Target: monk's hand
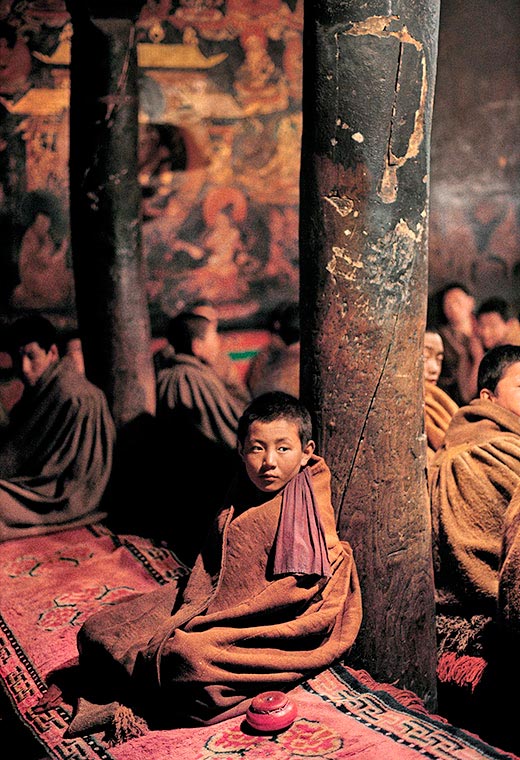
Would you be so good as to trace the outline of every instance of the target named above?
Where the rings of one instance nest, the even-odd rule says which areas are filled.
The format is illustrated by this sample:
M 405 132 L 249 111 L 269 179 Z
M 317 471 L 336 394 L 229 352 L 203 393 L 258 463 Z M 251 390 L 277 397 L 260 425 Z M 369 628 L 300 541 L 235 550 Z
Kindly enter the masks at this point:
M 56 707 L 63 703 L 63 694 L 61 689 L 55 684 L 50 684 L 47 691 L 42 695 L 32 710 L 34 714 L 40 714 Z

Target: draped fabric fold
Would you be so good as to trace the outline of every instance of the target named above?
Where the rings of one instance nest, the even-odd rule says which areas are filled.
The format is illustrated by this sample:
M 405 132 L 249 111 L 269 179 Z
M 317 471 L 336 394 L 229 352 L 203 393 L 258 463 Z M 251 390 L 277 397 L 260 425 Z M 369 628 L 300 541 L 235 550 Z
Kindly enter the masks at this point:
M 443 607 L 458 609 L 466 614 L 494 615 L 496 611 L 501 547 L 507 509 L 512 496 L 520 482 L 520 418 L 510 411 L 488 400 L 476 399 L 455 414 L 445 436 L 444 442 L 437 452 L 429 469 L 436 578 L 437 591 Z
M 238 479 L 217 519 L 185 585 L 173 582 L 155 591 L 119 602 L 87 619 L 77 636 L 81 670 L 90 683 L 83 696 L 97 705 L 114 701 L 129 707 L 148 722 L 150 728 L 213 723 L 245 712 L 252 697 L 267 689 L 287 690 L 346 654 L 357 636 L 362 616 L 360 585 L 350 545 L 338 537 L 331 501 L 329 469 L 322 458 L 313 456 L 307 465 L 330 568 L 330 578 L 316 574 L 272 576 L 273 549 L 280 520 L 282 494 L 253 494 Z M 89 716 L 80 707 L 69 731 L 90 729 Z M 319 566 L 326 572 L 325 560 Z
M 287 484 L 283 493 L 280 521 L 275 541 L 274 564 L 274 575 L 290 574 L 315 575 L 322 577 L 331 577 L 331 570 L 326 547 L 323 527 L 321 523 L 309 469 L 305 468 Z
M 70 367 L 66 362 L 60 361 L 48 368 L 35 387 L 25 389 L 21 399 L 13 408 L 9 425 L 0 438 L 0 541 L 45 533 L 95 522 L 107 516 L 98 509 L 111 473 L 116 432 L 105 395 L 100 389 Z
M 455 401 L 444 391 L 433 383 L 426 382 L 424 390 L 424 404 L 425 432 L 427 437 L 428 453 L 429 461 L 442 444 L 445 435 L 452 418 L 459 408 Z

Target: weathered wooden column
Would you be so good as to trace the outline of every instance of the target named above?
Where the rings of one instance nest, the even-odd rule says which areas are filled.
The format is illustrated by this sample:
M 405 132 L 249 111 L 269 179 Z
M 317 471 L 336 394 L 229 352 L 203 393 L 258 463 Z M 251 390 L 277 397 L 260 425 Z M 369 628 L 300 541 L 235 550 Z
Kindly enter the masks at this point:
M 303 124 L 300 243 L 302 322 L 302 397 L 314 412 L 319 452 L 325 455 L 333 474 L 333 495 L 340 535 L 352 543 L 360 576 L 364 605 L 364 622 L 348 663 L 367 668 L 374 677 L 417 691 L 430 708 L 436 706 L 434 603 L 430 521 L 425 478 L 426 450 L 423 428 L 422 342 L 426 311 L 429 146 L 437 45 L 439 0 L 400 0 L 390 3 L 311 0 L 305 6 Z
M 140 214 L 141 196 L 137 173 L 138 110 L 137 59 L 134 23 L 144 0 L 68 0 L 67 6 L 72 18 L 70 133 L 70 186 L 71 234 L 78 318 L 88 377 L 106 392 L 118 429 L 142 414 L 155 413 L 155 384 L 150 348 L 150 322 L 146 299 L 141 252 Z

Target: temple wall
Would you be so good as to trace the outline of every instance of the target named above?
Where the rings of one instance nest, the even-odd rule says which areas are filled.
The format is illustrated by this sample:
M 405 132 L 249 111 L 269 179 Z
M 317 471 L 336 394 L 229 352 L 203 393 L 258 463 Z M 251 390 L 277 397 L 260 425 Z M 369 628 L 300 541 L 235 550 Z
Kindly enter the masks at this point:
M 147 0 L 137 24 L 140 83 L 140 178 L 143 194 L 143 251 L 146 264 L 147 291 L 154 332 L 160 333 L 167 318 L 192 298 L 209 297 L 217 302 L 224 326 L 262 326 L 270 309 L 281 300 L 298 297 L 298 225 L 303 7 L 301 0 L 210 0 L 194 5 L 183 0 Z M 520 7 L 517 0 L 445 0 L 442 5 L 431 158 L 429 290 L 433 291 L 450 280 L 462 280 L 480 299 L 502 293 L 520 309 L 519 201 Z M 42 310 L 64 329 L 75 324 L 74 293 L 68 223 L 68 130 L 70 22 L 62 0 L 34 4 L 15 0 L 0 7 L 0 315 L 9 318 L 29 309 Z
M 495 295 L 502 295 L 520 310 L 520 6 L 517 0 L 503 0 L 499 3 L 488 0 L 445 0 L 441 4 L 438 68 L 432 134 L 429 281 L 431 292 L 452 280 L 461 281 L 472 290 L 478 302 Z
M 260 325 L 272 307 L 281 301 L 298 297 L 298 217 L 301 114 L 302 4 L 279 0 L 207 2 L 192 11 L 190 3 L 148 1 L 137 23 L 140 120 L 139 168 L 143 197 L 143 252 L 146 265 L 147 293 L 154 331 L 159 332 L 167 319 L 188 301 L 205 296 L 216 302 L 223 324 L 243 326 Z M 43 311 L 62 327 L 74 326 L 74 288 L 68 226 L 68 182 L 69 76 L 71 24 L 61 2 L 49 2 L 46 14 L 34 6 L 14 2 L 0 26 L 0 38 L 14 31 L 16 40 L 0 48 L 8 66 L 0 71 L 0 178 L 2 193 L 1 226 L 8 240 L 1 261 L 0 310 L 9 316 L 32 308 Z

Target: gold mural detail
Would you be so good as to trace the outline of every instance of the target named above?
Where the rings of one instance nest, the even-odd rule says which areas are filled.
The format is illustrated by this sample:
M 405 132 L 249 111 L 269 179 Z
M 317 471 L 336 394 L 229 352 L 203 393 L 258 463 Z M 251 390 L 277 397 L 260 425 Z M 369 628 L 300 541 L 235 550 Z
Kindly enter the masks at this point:
M 155 42 L 149 43 L 137 43 L 137 49 L 138 65 L 142 68 L 151 68 L 210 69 L 223 61 L 229 56 L 225 52 L 205 57 L 198 45 L 197 34 L 193 28 L 189 27 L 184 30 L 182 44 L 158 44 L 164 35 L 155 34 Z M 33 52 L 34 57 L 44 63 L 54 66 L 69 66 L 71 59 L 71 48 L 72 26 L 67 24 L 61 34 L 59 45 L 51 55 L 46 55 L 37 51 Z
M 169 44 L 137 43 L 138 65 L 142 68 L 154 68 L 209 69 L 224 61 L 228 56 L 226 52 L 205 57 L 198 46 L 195 32 L 191 29 L 184 32 L 182 44 Z
M 68 123 L 65 115 L 59 117 L 35 116 L 22 122 L 20 128 L 26 147 L 26 160 L 27 192 L 39 189 L 47 189 L 66 200 L 68 184 L 68 173 L 67 169 L 68 155 Z
M 36 116 L 43 116 L 56 115 L 68 109 L 70 98 L 70 90 L 66 89 L 36 88 L 30 90 L 15 103 L 2 99 L 3 104 L 9 112 L 20 115 L 29 114 Z

